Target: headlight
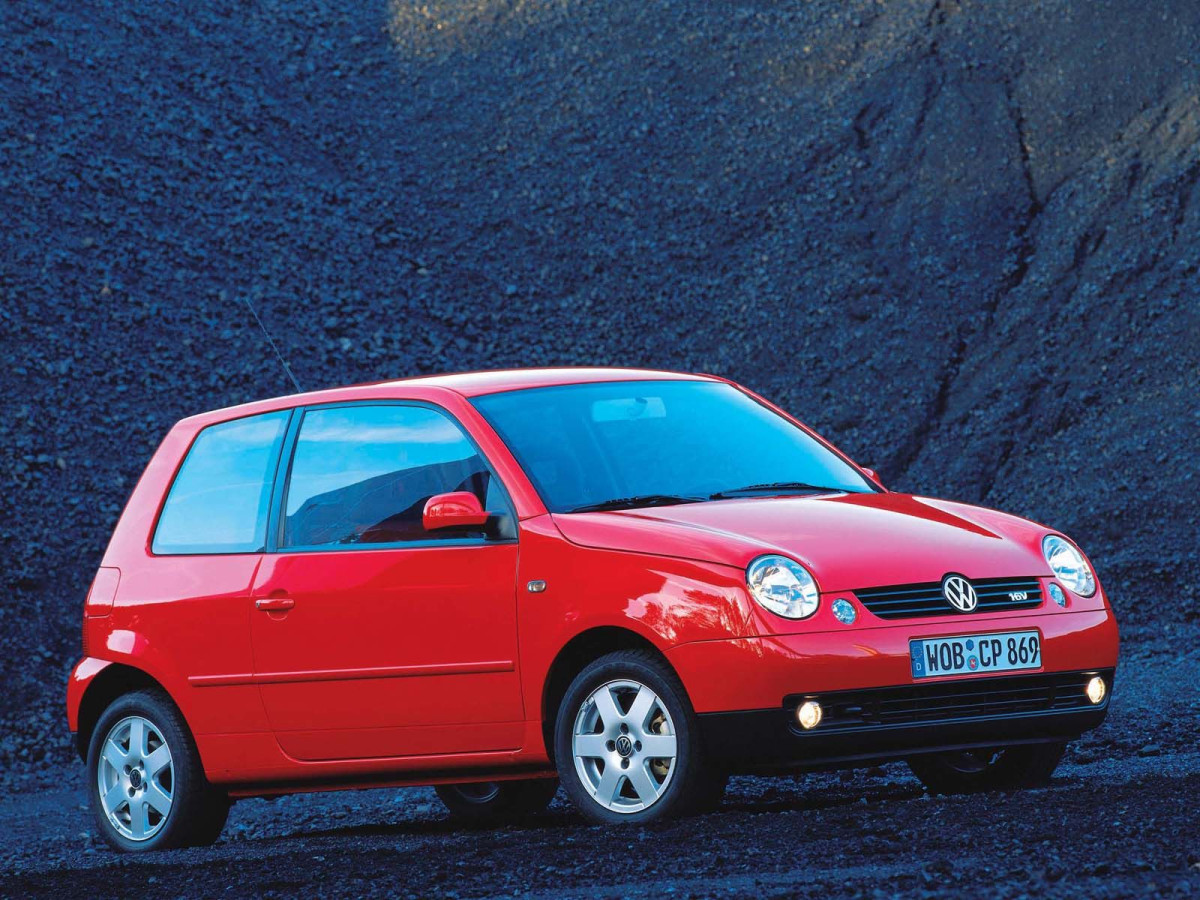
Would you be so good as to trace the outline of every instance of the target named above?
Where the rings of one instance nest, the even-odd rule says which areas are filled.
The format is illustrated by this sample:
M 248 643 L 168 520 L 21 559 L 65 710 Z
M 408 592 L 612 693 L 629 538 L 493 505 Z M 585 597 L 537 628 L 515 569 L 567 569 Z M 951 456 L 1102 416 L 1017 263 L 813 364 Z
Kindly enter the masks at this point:
M 747 583 L 751 593 L 760 605 L 772 612 L 789 619 L 801 619 L 812 615 L 818 607 L 819 595 L 817 585 L 811 574 L 797 562 L 779 555 L 767 555 L 756 558 L 747 568 Z
M 1042 547 L 1045 558 L 1055 576 L 1069 589 L 1080 596 L 1089 597 L 1095 593 L 1096 587 L 1095 577 L 1080 551 L 1063 537 L 1056 535 L 1048 535 L 1043 539 Z

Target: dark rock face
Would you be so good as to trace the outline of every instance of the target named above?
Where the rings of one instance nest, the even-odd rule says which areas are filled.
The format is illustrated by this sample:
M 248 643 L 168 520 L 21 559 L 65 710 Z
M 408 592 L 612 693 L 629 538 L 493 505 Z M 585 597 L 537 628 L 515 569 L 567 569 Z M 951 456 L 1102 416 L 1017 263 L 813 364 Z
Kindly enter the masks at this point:
M 765 393 L 817 427 L 898 489 L 984 503 L 1041 520 L 1074 536 L 1092 556 L 1124 622 L 1197 617 L 1196 459 L 1200 456 L 1200 12 L 1192 0 L 1090 4 L 848 2 L 706 4 L 624 2 L 545 4 L 490 2 L 139 5 L 50 1 L 0 10 L 0 180 L 3 416 L 0 420 L 3 678 L 0 762 L 54 752 L 33 736 L 62 733 L 61 681 L 76 651 L 81 601 L 122 503 L 164 430 L 189 413 L 292 390 L 244 305 L 253 302 L 306 388 L 444 370 L 567 363 L 642 365 L 719 372 Z

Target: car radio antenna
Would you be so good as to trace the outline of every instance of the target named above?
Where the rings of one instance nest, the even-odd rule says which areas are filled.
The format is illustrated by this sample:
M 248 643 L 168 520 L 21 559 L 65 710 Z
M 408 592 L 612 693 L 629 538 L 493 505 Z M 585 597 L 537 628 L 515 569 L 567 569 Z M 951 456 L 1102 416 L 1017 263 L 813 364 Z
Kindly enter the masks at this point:
M 292 370 L 282 355 L 270 333 L 258 315 L 253 305 L 248 297 L 242 296 L 245 304 L 258 324 L 271 347 L 286 373 L 296 389 L 297 393 L 304 393 Z

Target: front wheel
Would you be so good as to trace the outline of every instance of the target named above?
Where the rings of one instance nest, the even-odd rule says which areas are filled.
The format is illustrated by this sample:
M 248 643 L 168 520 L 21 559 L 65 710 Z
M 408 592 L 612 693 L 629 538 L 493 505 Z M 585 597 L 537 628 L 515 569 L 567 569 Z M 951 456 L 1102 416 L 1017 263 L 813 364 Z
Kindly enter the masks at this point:
M 490 822 L 536 814 L 547 807 L 557 791 L 558 783 L 554 778 L 533 780 L 437 785 L 434 790 L 452 815 L 464 821 Z
M 930 792 L 949 794 L 1039 787 L 1047 785 L 1068 744 L 1062 742 L 1014 747 L 998 750 L 980 750 L 948 752 L 912 757 L 908 762 L 910 769 Z
M 619 651 L 597 659 L 580 672 L 564 695 L 555 724 L 555 756 L 561 782 L 573 803 L 587 819 L 602 824 L 641 823 L 712 808 L 719 802 L 725 779 L 705 766 L 694 714 L 683 687 L 671 669 L 657 655 L 643 651 Z
M 228 814 L 229 799 L 211 786 L 204 775 L 196 746 L 180 712 L 165 694 L 148 689 L 117 698 L 101 715 L 92 735 L 88 751 L 89 795 L 97 828 L 108 843 L 119 851 L 144 851 L 213 843 L 217 838 Z

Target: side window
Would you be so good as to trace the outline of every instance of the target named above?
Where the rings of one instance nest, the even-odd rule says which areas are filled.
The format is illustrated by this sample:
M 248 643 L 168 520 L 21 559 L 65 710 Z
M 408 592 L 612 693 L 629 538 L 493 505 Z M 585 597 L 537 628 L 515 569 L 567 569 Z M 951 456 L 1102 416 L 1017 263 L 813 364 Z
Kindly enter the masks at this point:
M 262 551 L 265 543 L 269 503 L 277 461 L 291 411 L 286 410 L 229 421 L 207 427 L 197 436 L 172 484 L 151 543 L 155 554 L 218 554 Z
M 294 450 L 286 503 L 282 548 L 358 545 L 484 536 L 485 528 L 431 535 L 423 529 L 422 518 L 425 502 L 435 494 L 453 491 L 473 491 L 489 512 L 507 511 L 507 505 L 488 467 L 463 432 L 449 417 L 426 407 L 395 405 L 363 405 L 309 410 L 305 413 Z

